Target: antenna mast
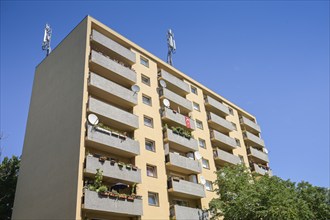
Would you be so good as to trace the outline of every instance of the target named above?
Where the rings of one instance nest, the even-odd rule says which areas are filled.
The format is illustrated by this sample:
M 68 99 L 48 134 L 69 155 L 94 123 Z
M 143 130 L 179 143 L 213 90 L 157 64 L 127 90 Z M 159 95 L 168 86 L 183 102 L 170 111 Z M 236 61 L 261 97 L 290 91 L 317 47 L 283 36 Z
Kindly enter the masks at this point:
M 44 31 L 44 36 L 42 46 L 42 50 L 46 50 L 46 56 L 48 56 L 50 54 L 51 50 L 50 44 L 51 40 L 52 30 L 49 24 L 46 24 Z
M 174 34 L 170 28 L 167 33 L 167 42 L 168 46 L 167 63 L 170 64 L 172 66 L 173 66 L 172 55 L 173 54 L 174 54 L 176 50 L 176 46 L 174 38 Z

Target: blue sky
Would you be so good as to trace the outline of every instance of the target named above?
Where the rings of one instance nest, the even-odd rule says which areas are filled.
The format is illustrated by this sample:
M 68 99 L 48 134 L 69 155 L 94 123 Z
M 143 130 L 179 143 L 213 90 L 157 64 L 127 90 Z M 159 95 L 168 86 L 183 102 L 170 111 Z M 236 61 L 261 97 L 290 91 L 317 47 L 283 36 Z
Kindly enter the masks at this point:
M 136 2 L 74 1 L 70 2 L 60 1 L 1 1 L 1 131 L 4 135 L 2 142 L 3 156 L 20 155 L 22 149 L 35 67 L 46 55 L 41 49 L 44 24 L 49 21 L 53 29 L 52 47 L 54 47 L 88 14 L 92 16 L 162 59 L 166 60 L 166 30 L 171 27 L 174 31 L 177 44 L 177 52 L 174 56 L 174 66 L 185 73 L 256 116 L 262 129 L 262 136 L 268 148 L 273 172 L 282 178 L 297 181 L 305 180 L 320 186 L 329 186 L 329 22 L 329 1 L 219 1 L 208 1 L 152 2 L 148 1 Z

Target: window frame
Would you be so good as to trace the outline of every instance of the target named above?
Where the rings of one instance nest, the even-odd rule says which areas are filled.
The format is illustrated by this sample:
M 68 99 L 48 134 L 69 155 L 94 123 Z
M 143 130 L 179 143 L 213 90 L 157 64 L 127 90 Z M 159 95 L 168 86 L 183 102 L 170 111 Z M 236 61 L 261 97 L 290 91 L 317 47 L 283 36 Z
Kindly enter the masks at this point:
M 157 178 L 158 178 L 157 169 L 158 168 L 154 165 L 148 164 L 146 164 L 146 173 L 148 177 Z M 153 169 L 152 172 L 153 175 L 149 175 L 148 171 L 148 167 Z
M 142 102 L 147 105 L 150 106 L 152 106 L 152 98 L 150 96 L 143 94 L 142 95 Z M 148 103 L 144 101 L 144 98 L 149 99 L 150 102 Z
M 152 152 L 156 152 L 156 150 L 155 141 L 154 141 L 150 139 L 145 138 L 145 149 Z M 153 150 L 148 149 L 147 146 L 147 142 L 152 143 L 152 148 Z
M 149 68 L 149 59 L 146 58 L 142 56 L 140 56 L 140 64 L 148 68 Z
M 200 112 L 200 105 L 198 103 L 194 102 L 193 103 L 193 109 Z M 195 105 L 197 105 L 197 109 L 196 110 Z
M 148 116 L 144 115 L 143 120 L 144 118 L 144 125 L 151 128 L 154 128 L 153 118 Z M 151 123 L 151 125 L 146 124 L 145 118 L 146 119 L 150 119 Z
M 147 76 L 143 74 L 141 74 L 141 82 L 146 85 L 150 86 L 151 85 L 151 81 L 150 77 Z M 148 82 L 146 82 L 142 79 L 147 79 Z
M 197 119 L 196 120 L 196 127 L 202 130 L 204 130 L 202 121 L 201 121 Z M 200 128 L 198 125 L 199 123 L 201 126 Z
M 159 194 L 157 193 L 148 191 L 148 205 L 151 206 L 155 206 L 159 207 Z M 150 199 L 149 201 L 150 196 L 154 196 L 155 202 L 155 204 L 150 203 Z
M 196 87 L 192 85 L 190 85 L 190 89 L 191 93 L 196 94 L 194 95 L 198 95 L 198 92 L 197 87 Z M 195 91 L 195 92 L 194 93 L 194 91 Z
M 204 139 L 200 138 L 198 138 L 199 147 L 200 147 L 204 149 L 206 149 L 206 141 Z M 200 143 L 203 142 L 204 143 L 204 147 L 202 147 Z
M 205 187 L 206 190 L 209 191 L 213 191 L 213 185 L 212 181 L 206 180 Z M 208 183 L 210 187 L 209 189 L 208 187 Z
M 208 160 L 204 158 L 202 158 L 202 163 L 202 167 L 206 169 L 210 169 L 210 165 L 209 160 Z M 205 167 L 203 162 L 206 161 L 207 165 Z
M 241 143 L 239 139 L 237 138 L 235 138 L 236 144 L 238 147 L 241 147 Z

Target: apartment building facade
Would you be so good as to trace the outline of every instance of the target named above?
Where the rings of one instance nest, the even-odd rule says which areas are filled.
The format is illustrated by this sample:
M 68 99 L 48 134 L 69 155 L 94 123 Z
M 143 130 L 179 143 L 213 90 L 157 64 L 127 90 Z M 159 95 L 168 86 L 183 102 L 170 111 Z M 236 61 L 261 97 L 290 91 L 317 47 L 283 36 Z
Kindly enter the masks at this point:
M 270 172 L 268 155 L 260 135 L 261 131 L 255 117 L 168 64 L 88 15 L 74 29 L 36 69 L 25 139 L 13 213 L 13 219 L 188 219 L 207 219 L 208 204 L 216 195 L 213 191 L 212 181 L 216 179 L 215 171 L 224 166 L 242 163 L 261 175 Z M 102 185 L 107 187 L 101 191 L 96 179 L 102 173 Z M 94 123 L 87 119 L 97 116 L 98 121 Z

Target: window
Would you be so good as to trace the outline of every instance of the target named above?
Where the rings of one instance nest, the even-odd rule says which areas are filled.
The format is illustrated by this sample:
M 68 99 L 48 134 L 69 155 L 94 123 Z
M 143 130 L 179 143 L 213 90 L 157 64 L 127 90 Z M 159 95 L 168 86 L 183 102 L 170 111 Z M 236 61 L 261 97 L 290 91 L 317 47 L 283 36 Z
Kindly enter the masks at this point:
M 232 108 L 228 107 L 229 111 L 230 114 L 233 115 L 234 115 L 234 112 Z
M 149 67 L 149 60 L 143 57 L 140 57 L 140 63 L 145 66 L 148 67 Z
M 141 77 L 142 84 L 143 83 L 147 85 L 150 86 L 150 78 L 142 74 Z
M 151 97 L 148 96 L 144 94 L 142 96 L 143 103 L 151 106 L 152 104 L 152 102 Z
M 199 111 L 200 111 L 200 105 L 197 103 L 193 102 L 193 109 Z
M 151 140 L 147 139 L 145 139 L 145 146 L 146 150 L 152 151 L 155 152 L 155 142 Z
M 191 92 L 197 95 L 198 93 L 197 92 L 197 88 L 191 85 Z
M 147 164 L 146 171 L 147 169 L 147 176 L 152 177 L 153 177 L 157 178 L 157 170 L 156 166 L 150 165 Z
M 197 128 L 201 129 L 202 130 L 203 130 L 203 126 L 202 122 L 196 119 L 196 124 Z
M 210 168 L 209 165 L 209 161 L 206 159 L 202 158 L 202 164 L 203 168 L 209 169 Z
M 158 193 L 148 192 L 148 201 L 149 205 L 154 206 L 159 206 L 158 197 Z
M 237 125 L 233 122 L 231 122 L 234 127 L 234 130 L 237 130 Z
M 199 146 L 202 148 L 206 149 L 206 143 L 204 139 L 200 139 L 199 137 Z
M 244 164 L 244 157 L 241 155 L 239 155 L 239 157 L 241 164 Z
M 213 186 L 211 181 L 206 180 L 205 186 L 206 190 L 211 191 L 213 190 Z
M 147 116 L 144 116 L 144 125 L 149 127 L 153 127 L 153 119 Z
M 235 138 L 235 139 L 237 146 L 241 147 L 241 144 L 239 139 Z

